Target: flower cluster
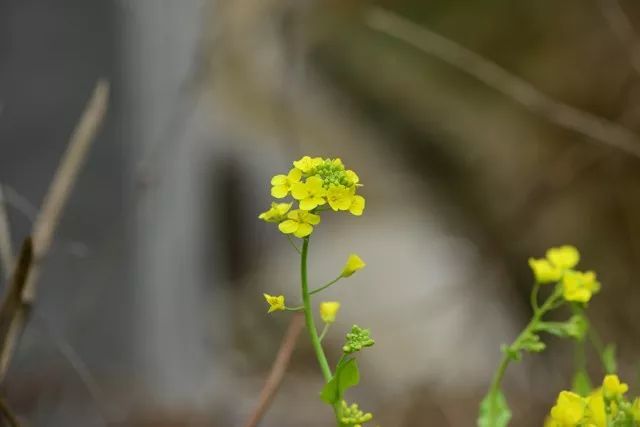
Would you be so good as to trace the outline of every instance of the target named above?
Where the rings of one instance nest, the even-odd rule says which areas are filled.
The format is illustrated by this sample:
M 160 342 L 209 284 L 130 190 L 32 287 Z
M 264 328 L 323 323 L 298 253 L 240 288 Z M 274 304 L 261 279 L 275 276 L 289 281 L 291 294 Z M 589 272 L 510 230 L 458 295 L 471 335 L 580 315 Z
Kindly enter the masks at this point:
M 359 408 L 358 404 L 354 403 L 349 406 L 346 401 L 343 400 L 341 403 L 341 413 L 340 420 L 342 424 L 346 426 L 361 427 L 361 424 L 365 423 L 373 419 L 373 415 L 370 413 L 365 413 L 361 410 Z
M 640 426 L 640 397 L 631 402 L 624 396 L 628 390 L 628 386 L 620 381 L 617 375 L 606 375 L 601 387 L 584 397 L 570 391 L 561 391 L 554 406 L 553 406 L 545 423 L 545 427 L 579 427 L 583 426 L 596 427 L 621 426 Z
M 529 263 L 538 284 L 547 284 L 557 282 L 562 286 L 562 290 L 563 296 L 566 301 L 585 303 L 589 301 L 593 294 L 597 293 L 600 289 L 600 284 L 596 279 L 595 273 L 591 271 L 583 272 L 574 270 L 580 259 L 580 255 L 577 249 L 572 246 L 565 245 L 560 247 L 551 248 L 546 253 L 546 257 L 539 259 L 530 258 Z
M 355 193 L 361 185 L 358 175 L 351 170 L 346 169 L 339 158 L 333 159 L 305 156 L 293 163 L 293 167 L 286 175 L 282 174 L 274 176 L 271 180 L 271 195 L 277 199 L 283 199 L 291 195 L 293 201 L 284 203 L 272 203 L 271 208 L 267 211 L 260 214 L 259 218 L 267 222 L 277 223 L 280 231 L 285 234 L 292 234 L 300 239 L 309 236 L 313 231 L 315 225 L 319 224 L 320 220 L 319 212 L 329 209 L 336 211 L 348 211 L 352 214 L 358 216 L 362 215 L 365 205 L 365 198 Z M 296 201 L 299 209 L 291 209 Z
M 363 348 L 373 346 L 375 342 L 370 336 L 370 330 L 362 328 L 356 325 L 354 325 L 349 333 L 346 334 L 346 342 L 343 347 L 343 351 L 345 354 L 349 354 L 360 351 Z

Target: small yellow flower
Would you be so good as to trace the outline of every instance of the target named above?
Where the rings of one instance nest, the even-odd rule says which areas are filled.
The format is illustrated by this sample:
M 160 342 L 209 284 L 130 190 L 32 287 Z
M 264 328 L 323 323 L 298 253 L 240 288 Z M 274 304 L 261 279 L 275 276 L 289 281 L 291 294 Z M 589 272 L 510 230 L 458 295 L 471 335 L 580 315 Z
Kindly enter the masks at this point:
M 567 391 L 562 391 L 559 395 L 555 406 L 551 410 L 551 419 L 558 424 L 557 425 L 565 427 L 577 427 L 579 422 L 582 420 L 585 412 L 585 402 L 582 397 L 574 393 Z
M 327 192 L 323 185 L 323 180 L 315 175 L 307 179 L 304 183 L 300 182 L 294 183 L 291 188 L 292 196 L 301 203 L 298 204 L 301 210 L 310 211 L 320 205 L 324 205 L 326 201 L 324 198 Z
M 537 282 L 542 284 L 547 283 L 558 282 L 561 278 L 563 273 L 561 269 L 552 265 L 550 261 L 546 259 L 538 259 L 530 258 L 528 262 L 534 274 L 535 278 Z
M 294 168 L 289 171 L 288 175 L 278 175 L 274 176 L 271 180 L 272 187 L 271 191 L 271 195 L 276 198 L 283 198 L 287 196 L 291 190 L 293 184 L 298 183 L 302 177 L 302 173 L 301 170 Z
M 328 324 L 335 322 L 336 316 L 338 311 L 340 307 L 340 303 L 333 301 L 331 302 L 322 302 L 319 307 L 320 315 L 323 321 Z
M 320 221 L 320 216 L 303 210 L 295 210 L 288 213 L 287 217 L 288 219 L 280 223 L 278 227 L 283 234 L 294 234 L 295 237 L 302 238 L 308 236 L 313 232 L 313 226 L 318 224 Z
M 365 200 L 363 196 L 357 195 L 353 196 L 353 197 L 351 205 L 349 209 L 351 214 L 355 215 L 356 216 L 361 216 L 365 207 Z
M 595 273 L 591 271 L 585 272 L 579 272 L 570 270 L 564 273 L 562 281 L 564 298 L 568 301 L 573 301 L 586 303 L 590 300 L 593 294 L 597 293 L 600 289 L 600 283 L 597 282 Z
M 631 411 L 633 418 L 635 422 L 640 423 L 640 398 L 636 398 L 633 403 L 632 406 Z
M 345 170 L 345 175 L 347 179 L 352 186 L 358 186 L 360 181 L 359 177 L 354 171 L 350 170 Z
M 343 187 L 337 186 L 331 186 L 328 190 L 326 195 L 327 201 L 332 209 L 335 211 L 344 211 L 350 209 L 354 198 L 353 191 L 349 189 Z
M 580 255 L 578 250 L 573 246 L 567 245 L 563 245 L 565 246 L 551 248 L 546 252 L 546 256 L 549 261 L 556 267 L 563 270 L 571 269 L 577 265 L 580 259 Z
M 601 389 L 597 389 L 587 397 L 587 404 L 585 414 L 585 421 L 589 426 L 598 427 L 606 427 L 606 414 L 604 398 Z
M 266 301 L 269 305 L 268 313 L 273 313 L 271 312 L 285 310 L 285 298 L 283 295 L 275 296 L 270 295 L 264 292 L 264 297 Z
M 318 157 L 312 158 L 308 156 L 304 156 L 298 160 L 293 162 L 294 167 L 306 174 L 312 174 L 316 167 L 323 162 L 322 158 Z
M 366 266 L 366 263 L 356 254 L 350 254 L 340 276 L 345 278 L 350 276 L 359 270 L 360 270 Z
M 621 383 L 619 377 L 616 375 L 608 375 L 604 377 L 602 389 L 605 398 L 610 400 L 615 398 L 620 397 L 628 391 L 628 385 L 624 383 Z
M 271 207 L 268 211 L 264 212 L 259 215 L 259 219 L 272 223 L 278 223 L 286 219 L 286 214 L 290 209 L 293 203 L 278 203 L 272 202 Z

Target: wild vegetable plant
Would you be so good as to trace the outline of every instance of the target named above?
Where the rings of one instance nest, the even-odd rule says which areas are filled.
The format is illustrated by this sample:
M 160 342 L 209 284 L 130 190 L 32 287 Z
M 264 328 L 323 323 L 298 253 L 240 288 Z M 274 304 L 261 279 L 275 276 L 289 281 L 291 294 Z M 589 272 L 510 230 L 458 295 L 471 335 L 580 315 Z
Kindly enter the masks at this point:
M 530 258 L 529 264 L 533 272 L 535 280 L 530 299 L 533 314 L 529 322 L 512 343 L 502 347 L 502 357 L 487 394 L 481 403 L 478 420 L 478 427 L 506 427 L 511 419 L 511 412 L 501 388 L 502 381 L 510 362 L 519 361 L 525 352 L 534 353 L 542 352 L 546 347 L 540 336 L 543 332 L 565 338 L 574 338 L 581 346 L 588 332 L 589 324 L 584 311 L 592 296 L 600 291 L 600 284 L 596 279 L 596 274 L 591 271 L 583 272 L 575 269 L 580 259 L 579 251 L 571 245 L 548 249 L 545 258 L 538 259 Z M 546 315 L 562 306 L 568 306 L 573 314 L 567 321 L 559 322 L 545 320 Z M 590 389 L 590 385 L 584 368 L 580 366 L 574 378 L 574 388 L 578 388 L 587 393 Z M 547 297 L 540 303 L 540 291 L 547 291 Z M 561 427 L 566 424 L 556 424 Z
M 339 275 L 325 284 L 310 290 L 308 278 L 308 259 L 310 239 L 321 220 L 321 214 L 328 211 L 347 212 L 355 216 L 361 216 L 365 207 L 365 198 L 356 193 L 361 186 L 358 175 L 351 170 L 346 169 L 339 158 L 333 159 L 305 156 L 293 163 L 293 167 L 288 173 L 274 176 L 271 180 L 271 195 L 278 200 L 291 198 L 287 201 L 273 202 L 270 209 L 260 214 L 259 218 L 269 223 L 277 224 L 280 231 L 285 234 L 300 257 L 300 306 L 287 307 L 285 295 L 272 295 L 265 293 L 264 297 L 269 306 L 268 312 L 283 311 L 303 311 L 310 341 L 326 384 L 320 393 L 321 399 L 333 408 L 338 427 L 359 427 L 373 418 L 372 414 L 363 412 L 356 403 L 348 404 L 344 399 L 345 391 L 359 383 L 359 371 L 354 354 L 374 344 L 369 331 L 356 325 L 347 333 L 341 356 L 332 370 L 323 348 L 322 342 L 336 318 L 340 305 L 338 301 L 324 301 L 319 304 L 319 314 L 324 326 L 320 335 L 316 326 L 311 298 L 343 279 L 349 277 L 366 265 L 358 255 L 351 253 Z M 292 237 L 303 240 L 301 248 Z

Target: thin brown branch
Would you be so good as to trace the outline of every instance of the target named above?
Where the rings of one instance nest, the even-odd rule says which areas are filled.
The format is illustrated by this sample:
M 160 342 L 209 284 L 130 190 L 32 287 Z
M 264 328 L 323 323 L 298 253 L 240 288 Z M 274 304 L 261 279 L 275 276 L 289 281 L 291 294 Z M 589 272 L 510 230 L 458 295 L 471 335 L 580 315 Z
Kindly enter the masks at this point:
M 11 238 L 11 234 L 7 210 L 7 205 L 3 187 L 0 183 L 0 264 L 6 278 L 9 278 L 13 268 L 13 252 Z
M 285 335 L 281 343 L 280 348 L 259 397 L 257 405 L 245 425 L 245 427 L 256 427 L 270 406 L 282 382 L 298 339 L 304 325 L 303 317 L 301 313 L 294 313 L 292 317 Z
M 384 9 L 374 7 L 367 13 L 366 22 L 370 28 L 398 39 L 429 55 L 436 57 L 453 67 L 473 77 L 520 104 L 532 112 L 561 127 L 573 131 L 620 150 L 640 159 L 640 138 L 632 131 L 614 122 L 558 101 L 541 92 L 530 83 L 506 70 L 493 62 L 453 41 Z
M 622 46 L 626 51 L 631 65 L 638 74 L 640 74 L 640 39 L 635 31 L 631 22 L 618 0 L 597 0 L 603 15 L 610 30 Z
M 0 412 L 9 425 L 11 427 L 20 427 L 20 423 L 16 416 L 12 412 L 5 400 L 0 398 Z
M 104 119 L 107 110 L 109 94 L 109 83 L 104 80 L 99 80 L 78 124 L 72 135 L 65 154 L 55 174 L 33 228 L 34 268 L 25 289 L 24 298 L 29 301 L 33 301 L 35 297 L 35 285 L 39 275 L 39 265 L 49 249 L 63 209 L 73 188 L 79 172 L 83 165 L 93 141 Z
M 23 292 L 33 265 L 33 248 L 31 239 L 29 238 L 24 241 L 20 250 L 12 277 L 4 294 L 0 307 L 0 382 L 4 379 L 6 372 L 18 338 L 22 330 L 23 325 L 28 315 L 30 305 L 23 300 Z

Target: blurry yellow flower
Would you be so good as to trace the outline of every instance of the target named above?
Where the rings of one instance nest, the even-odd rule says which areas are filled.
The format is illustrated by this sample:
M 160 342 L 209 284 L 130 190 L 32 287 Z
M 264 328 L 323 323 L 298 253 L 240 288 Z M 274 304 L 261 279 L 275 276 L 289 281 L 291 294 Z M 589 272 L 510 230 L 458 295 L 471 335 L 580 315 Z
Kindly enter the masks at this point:
M 366 263 L 356 254 L 350 254 L 341 274 L 342 277 L 348 277 L 352 275 L 359 270 L 360 270 L 366 266 Z
M 359 184 L 359 180 L 360 181 L 358 176 L 354 171 L 350 170 L 346 170 L 345 173 L 345 175 L 347 179 L 352 186 L 355 186 Z
M 600 285 L 596 278 L 595 273 L 591 271 L 585 272 L 580 272 L 569 270 L 564 275 L 562 281 L 564 298 L 568 301 L 573 301 L 586 303 L 590 300 L 593 294 L 597 293 L 600 289 Z
M 365 200 L 363 196 L 357 195 L 353 196 L 353 197 L 351 205 L 349 209 L 351 214 L 355 215 L 356 216 L 361 216 L 365 207 Z
M 312 174 L 315 168 L 323 162 L 322 158 L 318 157 L 312 158 L 308 156 L 305 156 L 298 160 L 293 162 L 294 167 L 306 174 Z
M 587 398 L 587 404 L 585 416 L 585 421 L 589 426 L 598 427 L 606 427 L 606 415 L 605 404 L 601 388 L 591 393 Z
M 326 197 L 329 204 L 331 208 L 335 211 L 342 211 L 350 209 L 354 198 L 353 193 L 350 189 L 338 186 L 331 186 L 327 191 Z
M 329 324 L 334 322 L 336 318 L 337 313 L 340 307 L 340 302 L 322 302 L 319 307 L 320 315 L 323 321 L 324 322 Z
M 308 236 L 313 232 L 313 225 L 317 225 L 320 221 L 320 216 L 303 210 L 295 210 L 288 213 L 287 217 L 288 219 L 280 223 L 279 226 L 280 231 L 285 234 L 294 234 L 295 237 L 302 238 Z
M 278 203 L 272 202 L 271 207 L 268 211 L 264 212 L 259 215 L 259 219 L 272 223 L 278 223 L 286 219 L 286 214 L 290 209 L 293 203 Z
M 556 282 L 560 280 L 562 276 L 562 270 L 552 265 L 550 261 L 546 259 L 538 259 L 530 258 L 528 262 L 534 274 L 536 281 L 541 284 L 548 283 Z
M 294 168 L 289 171 L 288 175 L 278 175 L 274 176 L 271 180 L 272 187 L 271 191 L 271 195 L 276 198 L 282 198 L 286 197 L 291 189 L 293 184 L 299 182 L 302 177 L 302 172 L 298 169 Z
M 270 295 L 264 292 L 264 297 L 266 301 L 269 305 L 268 313 L 271 313 L 275 311 L 285 310 L 285 298 L 283 295 L 275 296 Z
M 606 375 L 603 381 L 602 391 L 605 398 L 610 400 L 621 396 L 628 391 L 628 385 L 624 383 L 621 383 L 619 377 L 616 375 Z
M 582 397 L 574 393 L 567 391 L 562 391 L 559 395 L 555 406 L 551 410 L 551 419 L 556 422 L 558 426 L 567 427 L 577 427 L 579 422 L 582 420 L 585 410 L 585 402 Z
M 633 403 L 632 406 L 631 411 L 633 418 L 634 422 L 640 423 L 640 398 L 636 398 Z
M 580 259 L 580 255 L 578 250 L 573 246 L 567 245 L 563 245 L 565 246 L 551 248 L 546 252 L 546 256 L 549 261 L 556 267 L 563 270 L 570 269 L 576 266 Z
M 313 210 L 320 205 L 324 205 L 326 202 L 324 198 L 327 192 L 323 185 L 323 180 L 315 175 L 307 179 L 305 183 L 299 182 L 293 184 L 291 188 L 292 196 L 300 202 L 299 205 L 300 209 L 307 211 Z

